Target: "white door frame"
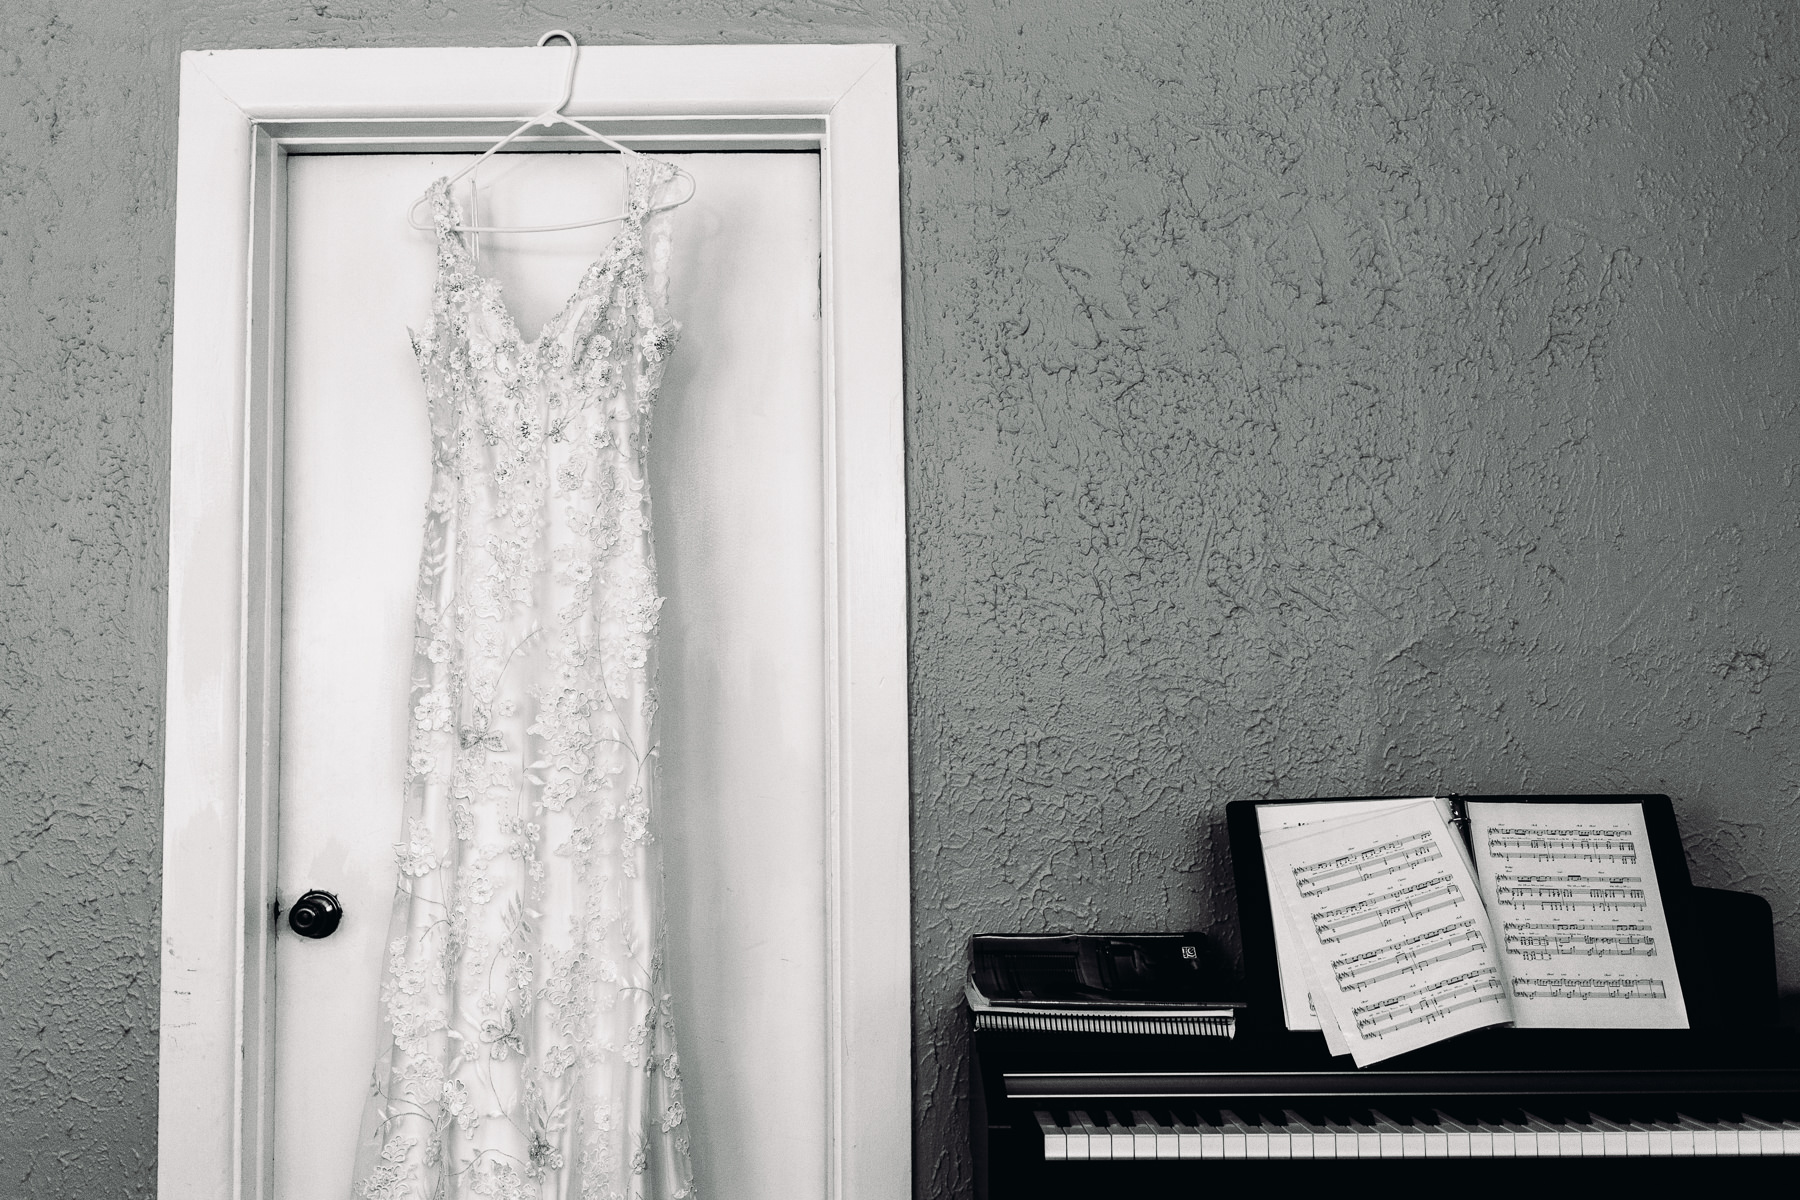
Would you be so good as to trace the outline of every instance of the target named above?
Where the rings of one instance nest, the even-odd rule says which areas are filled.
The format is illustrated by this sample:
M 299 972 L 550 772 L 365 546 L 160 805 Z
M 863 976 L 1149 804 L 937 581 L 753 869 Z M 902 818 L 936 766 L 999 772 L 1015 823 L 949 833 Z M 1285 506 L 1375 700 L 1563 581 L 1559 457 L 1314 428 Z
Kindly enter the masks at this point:
M 285 162 L 290 154 L 474 149 L 554 99 L 568 50 L 544 49 L 241 50 L 182 54 L 177 185 L 159 1108 L 159 1195 L 166 1200 L 270 1200 L 274 866 L 279 742 Z M 910 899 L 901 318 L 895 49 L 891 45 L 583 47 L 569 112 L 645 149 L 817 148 L 821 155 L 826 690 L 828 1195 L 838 1200 L 911 1197 Z M 577 149 L 584 139 L 566 127 L 547 128 L 520 149 Z

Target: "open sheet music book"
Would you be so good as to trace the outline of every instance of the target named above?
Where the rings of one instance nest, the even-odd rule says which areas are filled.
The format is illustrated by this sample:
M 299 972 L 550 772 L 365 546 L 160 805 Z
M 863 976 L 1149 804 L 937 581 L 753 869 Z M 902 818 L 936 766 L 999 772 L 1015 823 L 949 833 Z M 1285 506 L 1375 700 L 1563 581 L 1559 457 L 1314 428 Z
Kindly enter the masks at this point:
M 1424 798 L 1261 804 L 1257 808 L 1286 1026 L 1322 1030 L 1333 1053 L 1349 1053 L 1363 1066 L 1476 1028 L 1509 1023 L 1520 1028 L 1687 1028 L 1687 1012 L 1642 804 L 1626 802 L 1542 803 Z

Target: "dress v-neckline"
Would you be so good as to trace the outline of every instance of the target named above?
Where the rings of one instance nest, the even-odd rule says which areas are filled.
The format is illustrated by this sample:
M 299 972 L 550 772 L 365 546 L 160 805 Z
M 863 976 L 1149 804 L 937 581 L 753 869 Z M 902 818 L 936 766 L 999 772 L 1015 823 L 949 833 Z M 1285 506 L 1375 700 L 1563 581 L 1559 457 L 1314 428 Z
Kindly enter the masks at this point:
M 450 247 L 461 270 L 477 283 L 492 300 L 492 310 L 498 314 L 507 332 L 523 349 L 535 355 L 545 338 L 566 321 L 576 306 L 592 288 L 596 276 L 602 267 L 616 259 L 626 244 L 627 236 L 637 230 L 642 218 L 636 199 L 636 162 L 627 163 L 628 211 L 603 251 L 585 267 L 573 291 L 530 339 L 525 337 L 505 297 L 503 284 L 480 269 L 453 225 L 454 201 L 450 198 L 445 177 L 435 180 L 430 189 L 438 245 Z

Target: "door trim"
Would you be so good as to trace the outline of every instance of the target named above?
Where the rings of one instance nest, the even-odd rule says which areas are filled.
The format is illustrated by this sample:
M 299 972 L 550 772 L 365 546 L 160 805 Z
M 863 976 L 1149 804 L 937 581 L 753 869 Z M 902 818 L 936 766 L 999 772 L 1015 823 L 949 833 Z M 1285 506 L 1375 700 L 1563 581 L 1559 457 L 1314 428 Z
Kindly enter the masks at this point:
M 355 49 L 186 52 L 182 55 L 178 156 L 171 451 L 170 572 L 165 752 L 159 1138 L 159 1196 L 271 1200 L 274 878 L 279 733 L 285 177 L 290 154 L 453 150 L 479 145 L 495 126 L 543 109 L 568 50 L 550 49 Z M 643 149 L 816 148 L 821 154 L 827 815 L 827 1194 L 835 1199 L 911 1197 L 910 869 L 896 49 L 892 45 L 583 47 L 570 112 Z M 520 149 L 574 150 L 569 129 L 546 128 Z

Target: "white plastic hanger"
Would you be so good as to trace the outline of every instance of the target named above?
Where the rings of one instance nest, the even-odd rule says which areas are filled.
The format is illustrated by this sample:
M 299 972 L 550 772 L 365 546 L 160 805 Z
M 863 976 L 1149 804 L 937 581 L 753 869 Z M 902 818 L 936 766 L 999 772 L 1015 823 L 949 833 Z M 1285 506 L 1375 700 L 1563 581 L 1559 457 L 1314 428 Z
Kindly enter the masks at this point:
M 547 127 L 559 123 L 573 127 L 628 157 L 642 157 L 641 153 L 563 113 L 572 96 L 574 79 L 579 57 L 579 46 L 572 34 L 563 30 L 551 30 L 541 36 L 536 44 L 541 48 L 557 37 L 566 40 L 570 50 L 560 98 L 552 107 L 526 121 L 486 150 L 476 159 L 445 182 L 447 188 L 472 174 L 488 159 L 533 127 L 540 125 Z M 620 214 L 559 224 L 531 226 L 488 226 L 458 223 L 454 228 L 464 233 L 527 233 L 562 231 L 601 225 L 623 220 L 627 214 Z M 657 212 L 676 208 L 693 198 L 697 187 L 693 177 L 681 167 L 670 163 L 676 175 L 688 183 L 688 193 L 680 199 L 654 206 L 650 211 Z M 420 220 L 419 210 L 427 198 L 422 197 L 409 209 L 408 222 L 415 230 L 428 231 L 434 227 L 429 220 Z

